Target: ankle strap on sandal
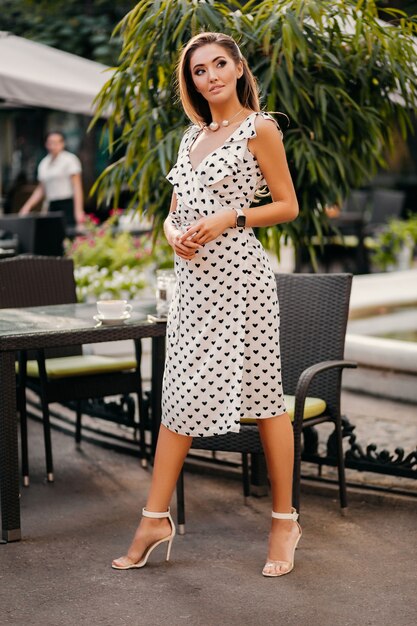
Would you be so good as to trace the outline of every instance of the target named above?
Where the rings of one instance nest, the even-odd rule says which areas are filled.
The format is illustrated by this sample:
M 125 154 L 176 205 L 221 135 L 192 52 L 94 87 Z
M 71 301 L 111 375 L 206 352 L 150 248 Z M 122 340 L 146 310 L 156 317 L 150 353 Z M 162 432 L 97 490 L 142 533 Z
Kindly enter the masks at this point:
M 280 513 L 272 511 L 272 517 L 278 519 L 286 519 L 290 520 L 297 521 L 297 520 L 299 516 L 298 512 L 292 507 L 291 511 L 293 512 L 289 513 Z
M 167 508 L 169 509 L 165 512 L 153 512 L 146 510 L 144 506 L 142 509 L 142 514 L 144 517 L 155 518 L 159 518 L 170 517 L 170 507 Z

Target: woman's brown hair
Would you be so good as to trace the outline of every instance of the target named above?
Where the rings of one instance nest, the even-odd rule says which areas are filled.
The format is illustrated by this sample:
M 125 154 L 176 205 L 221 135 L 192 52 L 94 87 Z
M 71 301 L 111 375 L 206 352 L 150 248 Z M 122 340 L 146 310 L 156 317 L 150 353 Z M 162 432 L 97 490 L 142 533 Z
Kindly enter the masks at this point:
M 216 44 L 223 47 L 236 64 L 241 62 L 243 67 L 243 74 L 237 81 L 237 93 L 241 106 L 255 111 L 260 110 L 257 82 L 250 69 L 246 60 L 241 53 L 238 46 L 232 37 L 223 33 L 209 32 L 204 32 L 196 35 L 186 44 L 181 53 L 177 67 L 177 79 L 179 96 L 185 112 L 191 121 L 198 124 L 209 124 L 212 120 L 210 109 L 207 100 L 196 90 L 193 80 L 190 67 L 190 59 L 195 50 L 207 44 Z

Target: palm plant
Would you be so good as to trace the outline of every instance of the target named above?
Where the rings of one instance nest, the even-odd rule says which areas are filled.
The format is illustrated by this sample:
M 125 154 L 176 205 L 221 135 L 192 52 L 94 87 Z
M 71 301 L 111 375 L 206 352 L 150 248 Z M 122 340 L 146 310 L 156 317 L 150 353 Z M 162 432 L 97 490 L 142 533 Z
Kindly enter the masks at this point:
M 121 188 L 131 191 L 130 207 L 153 217 L 157 231 L 167 213 L 172 189 L 164 177 L 174 161 L 182 133 L 188 123 L 175 96 L 174 73 L 179 50 L 192 35 L 204 30 L 228 32 L 237 40 L 259 82 L 262 106 L 267 111 L 281 111 L 289 117 L 290 125 L 283 124 L 286 150 L 300 204 L 300 216 L 295 222 L 265 229 L 259 233 L 264 243 L 278 251 L 282 237 L 291 239 L 295 245 L 310 245 L 311 236 L 321 236 L 327 220 L 324 208 L 327 203 L 340 202 L 349 189 L 361 186 L 383 165 L 387 147 L 392 149 L 394 127 L 399 126 L 404 137 L 412 130 L 411 119 L 417 104 L 417 55 L 415 43 L 416 21 L 400 11 L 385 9 L 385 15 L 391 15 L 392 25 L 378 21 L 375 1 L 278 0 L 217 2 L 213 0 L 140 0 L 115 29 L 124 41 L 119 64 L 98 96 L 95 123 L 105 111 L 111 111 L 105 126 L 112 155 L 123 154 L 104 171 L 94 186 L 99 202 L 110 201 L 117 207 Z

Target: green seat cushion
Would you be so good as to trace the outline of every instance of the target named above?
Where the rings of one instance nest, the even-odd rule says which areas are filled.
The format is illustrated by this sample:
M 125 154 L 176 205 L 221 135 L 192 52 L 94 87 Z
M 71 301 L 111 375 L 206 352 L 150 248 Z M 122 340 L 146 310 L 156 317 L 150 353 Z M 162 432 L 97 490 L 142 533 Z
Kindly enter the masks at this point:
M 326 402 L 319 398 L 311 397 L 307 397 L 305 402 L 303 419 L 307 419 L 321 415 L 325 411 L 326 407 Z M 284 400 L 287 411 L 292 421 L 294 417 L 295 400 L 295 396 L 289 395 L 284 395 Z M 240 423 L 253 424 L 257 422 L 255 418 L 241 418 Z
M 45 360 L 47 374 L 49 378 L 60 378 L 78 376 L 86 376 L 94 374 L 107 373 L 135 369 L 137 366 L 136 360 L 131 358 L 119 358 L 96 355 L 79 355 L 57 358 L 49 358 Z M 27 364 L 27 372 L 29 377 L 39 377 L 37 360 L 30 360 Z

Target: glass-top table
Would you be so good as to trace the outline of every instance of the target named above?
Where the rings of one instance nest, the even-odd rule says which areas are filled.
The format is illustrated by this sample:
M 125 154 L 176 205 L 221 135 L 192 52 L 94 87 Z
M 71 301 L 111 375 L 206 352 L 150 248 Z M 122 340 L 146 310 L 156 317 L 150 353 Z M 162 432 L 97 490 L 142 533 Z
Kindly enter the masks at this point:
M 149 298 L 142 301 L 132 301 L 133 308 L 130 319 L 116 325 L 101 324 L 93 317 L 98 313 L 94 304 L 71 304 L 13 309 L 0 309 L 0 486 L 2 526 L 2 536 L 4 541 L 16 541 L 21 539 L 20 518 L 18 445 L 16 410 L 16 376 L 15 369 L 16 351 L 68 346 L 130 339 L 134 340 L 150 337 L 152 341 L 152 422 L 153 440 L 155 442 L 160 421 L 160 405 L 165 354 L 165 342 L 166 324 L 147 321 L 147 314 L 155 314 L 155 299 Z

